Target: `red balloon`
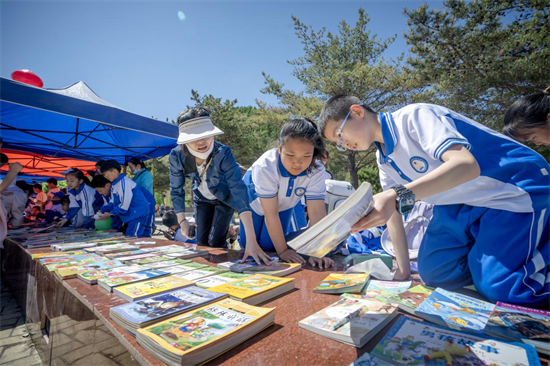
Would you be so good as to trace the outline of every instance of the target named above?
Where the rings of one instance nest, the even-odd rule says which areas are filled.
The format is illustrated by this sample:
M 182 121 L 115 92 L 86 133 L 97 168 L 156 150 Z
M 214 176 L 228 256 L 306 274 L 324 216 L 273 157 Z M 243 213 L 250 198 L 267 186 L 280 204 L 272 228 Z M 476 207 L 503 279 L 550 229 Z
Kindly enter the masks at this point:
M 31 71 L 26 69 L 21 69 L 23 70 L 18 70 L 13 72 L 11 76 L 13 80 L 17 81 L 31 85 L 41 88 L 43 87 L 43 81 L 36 74 Z

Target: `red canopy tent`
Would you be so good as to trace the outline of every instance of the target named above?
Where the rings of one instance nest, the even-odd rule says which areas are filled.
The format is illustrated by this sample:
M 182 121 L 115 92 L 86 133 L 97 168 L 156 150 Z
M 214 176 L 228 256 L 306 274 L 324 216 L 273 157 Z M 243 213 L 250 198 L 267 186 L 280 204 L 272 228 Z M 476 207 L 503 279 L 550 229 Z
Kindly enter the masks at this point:
M 2 149 L 1 152 L 9 157 L 9 162 L 18 162 L 24 166 L 21 174 L 27 174 L 59 178 L 66 178 L 61 173 L 72 167 L 80 168 L 85 174 L 87 170 L 95 170 L 95 162 L 59 157 L 47 157 L 39 154 L 6 149 Z M 8 169 L 8 166 L 3 166 L 0 170 L 5 173 Z

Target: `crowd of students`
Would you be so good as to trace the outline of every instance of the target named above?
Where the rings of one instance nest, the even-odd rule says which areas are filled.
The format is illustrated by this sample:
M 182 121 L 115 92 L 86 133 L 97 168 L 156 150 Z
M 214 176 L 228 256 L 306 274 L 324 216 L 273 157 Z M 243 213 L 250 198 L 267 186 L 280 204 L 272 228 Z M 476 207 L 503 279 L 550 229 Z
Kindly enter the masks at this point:
M 250 256 L 258 262 L 270 263 L 266 252 L 275 252 L 285 262 L 305 263 L 305 259 L 288 246 L 287 242 L 324 217 L 325 181 L 327 174 L 323 163 L 328 156 L 323 139 L 336 145 L 339 150 L 367 150 L 373 143 L 377 150 L 377 160 L 383 192 L 375 195 L 373 211 L 354 225 L 354 232 L 386 224 L 395 249 L 398 268 L 394 279 L 404 279 L 410 276 L 410 264 L 402 217 L 412 209 L 415 201 L 421 200 L 435 205 L 433 217 L 424 236 L 418 257 L 419 273 L 428 285 L 455 288 L 472 284 L 489 299 L 536 306 L 547 303 L 550 297 L 550 193 L 550 167 L 543 157 L 518 141 L 550 145 L 550 92 L 547 88 L 544 92 L 518 99 L 506 112 L 504 134 L 496 132 L 465 116 L 441 106 L 426 104 L 413 104 L 391 113 L 377 113 L 350 94 L 336 96 L 327 101 L 316 124 L 306 119 L 292 119 L 282 126 L 276 148 L 267 151 L 243 174 L 230 148 L 214 139 L 223 132 L 213 124 L 208 109 L 197 107 L 183 111 L 178 117 L 178 146 L 169 153 L 171 197 L 174 209 L 166 214 L 165 221 L 182 241 L 195 239 L 198 244 L 219 247 L 225 244 L 236 211 L 240 219 L 239 241 L 244 250 L 244 260 Z M 132 159 L 129 165 L 134 174 L 134 182 L 121 172 L 121 167 L 114 159 L 99 163 L 97 173 L 91 183 L 79 169 L 67 172 L 68 196 L 62 196 L 52 180 L 46 195 L 37 184 L 33 204 L 48 211 L 57 210 L 66 214 L 58 225 L 92 227 L 95 219 L 115 218 L 114 228 L 126 225 L 126 234 L 130 236 L 149 236 L 154 223 L 155 203 L 152 194 L 152 177 L 140 160 Z M 194 223 L 185 216 L 185 179 L 191 179 L 194 209 Z M 309 264 L 323 268 L 333 265 L 332 259 L 310 257 Z M 306 221 L 303 204 L 309 213 Z

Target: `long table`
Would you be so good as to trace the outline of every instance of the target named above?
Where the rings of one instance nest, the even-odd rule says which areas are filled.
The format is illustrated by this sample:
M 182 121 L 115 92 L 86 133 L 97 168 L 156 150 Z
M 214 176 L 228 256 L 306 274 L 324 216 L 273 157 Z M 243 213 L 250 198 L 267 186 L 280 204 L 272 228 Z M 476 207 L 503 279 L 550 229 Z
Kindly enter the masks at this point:
M 127 302 L 96 285 L 89 285 L 78 279 L 61 280 L 36 261 L 31 259 L 31 254 L 49 251 L 44 249 L 26 250 L 17 243 L 8 239 L 2 254 L 2 274 L 15 294 L 17 301 L 24 310 L 33 340 L 44 364 L 55 365 L 164 365 L 137 343 L 135 338 L 110 319 L 109 312 L 111 307 Z M 397 318 L 363 347 L 359 349 L 321 336 L 298 327 L 299 321 L 333 303 L 339 299 L 337 295 L 318 294 L 311 291 L 331 272 L 344 270 L 342 258 L 336 258 L 336 268 L 322 270 L 305 265 L 302 270 L 288 276 L 295 279 L 295 290 L 264 303 L 259 306 L 276 308 L 275 324 L 243 343 L 209 362 L 208 365 L 263 365 L 267 366 L 348 365 L 364 353 L 371 351 Z M 239 252 L 199 247 L 203 250 L 209 250 L 209 258 L 193 258 L 195 262 L 211 265 L 238 258 Z M 182 243 L 158 240 L 154 246 Z M 48 334 L 44 336 L 44 330 L 49 324 Z

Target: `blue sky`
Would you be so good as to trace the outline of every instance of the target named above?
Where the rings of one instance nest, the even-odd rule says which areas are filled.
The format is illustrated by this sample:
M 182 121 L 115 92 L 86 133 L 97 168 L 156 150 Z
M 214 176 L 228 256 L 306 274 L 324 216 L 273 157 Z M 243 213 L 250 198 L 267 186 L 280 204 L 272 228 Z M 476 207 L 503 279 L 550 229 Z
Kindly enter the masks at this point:
M 302 56 L 302 45 L 295 35 L 291 14 L 317 30 L 323 27 L 334 32 L 342 19 L 354 25 L 360 7 L 365 8 L 371 19 L 369 29 L 383 39 L 397 34 L 398 38 L 389 48 L 385 56 L 394 58 L 408 49 L 402 34 L 407 28 L 403 8 L 418 8 L 423 2 L 418 0 L 353 1 L 141 1 L 17 1 L 1 0 L 0 5 L 0 76 L 10 79 L 12 71 L 29 68 L 42 78 L 46 88 L 62 88 L 80 80 L 84 81 L 102 98 L 122 108 L 142 115 L 174 119 L 190 102 L 190 89 L 226 99 L 238 99 L 240 105 L 254 105 L 256 99 L 276 104 L 274 97 L 261 94 L 260 90 L 264 87 L 263 70 L 292 90 L 301 90 L 302 86 L 291 74 L 292 68 L 286 61 Z M 441 7 L 441 1 L 428 1 L 430 7 Z M 182 11 L 186 17 L 182 22 L 178 17 L 178 11 Z

